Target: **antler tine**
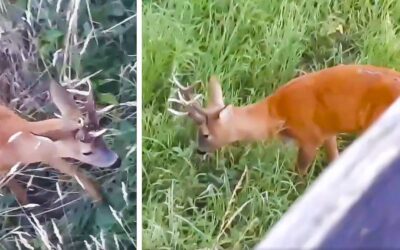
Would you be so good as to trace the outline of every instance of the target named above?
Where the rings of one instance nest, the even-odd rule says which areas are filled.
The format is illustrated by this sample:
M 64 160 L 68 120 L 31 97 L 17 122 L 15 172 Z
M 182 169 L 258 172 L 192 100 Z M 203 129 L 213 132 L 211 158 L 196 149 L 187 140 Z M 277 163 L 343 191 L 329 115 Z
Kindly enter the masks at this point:
M 205 115 L 206 117 L 206 112 L 202 108 L 198 100 L 201 99 L 202 95 L 198 94 L 193 97 L 192 95 L 192 91 L 198 82 L 197 82 L 190 86 L 185 87 L 179 82 L 174 73 L 170 80 L 170 81 L 178 87 L 177 93 L 178 95 L 178 99 L 174 98 L 168 98 L 168 102 L 176 103 L 181 105 L 185 107 L 186 111 L 187 112 L 183 112 L 170 108 L 167 110 L 175 115 L 180 116 L 189 116 L 198 123 L 202 123 L 204 120 Z
M 177 116 L 185 116 L 189 115 L 189 112 L 184 112 L 178 111 L 174 109 L 170 108 L 168 108 L 168 111 Z
M 172 75 L 172 79 L 169 80 L 171 81 L 176 85 L 177 85 L 180 90 L 188 90 L 189 87 L 185 87 L 180 84 L 175 75 L 175 74 Z
M 201 81 L 197 81 L 191 85 L 186 87 L 181 84 L 177 79 L 175 75 L 172 75 L 172 79 L 169 80 L 171 81 L 177 86 L 179 91 L 185 95 L 185 97 L 191 98 L 191 91 L 195 88 L 197 84 L 201 83 Z
M 97 115 L 96 107 L 93 94 L 93 87 L 92 83 L 89 78 L 87 81 L 88 89 L 88 94 L 86 102 L 85 107 L 87 113 L 87 117 L 88 121 L 96 125 L 97 126 L 99 122 Z

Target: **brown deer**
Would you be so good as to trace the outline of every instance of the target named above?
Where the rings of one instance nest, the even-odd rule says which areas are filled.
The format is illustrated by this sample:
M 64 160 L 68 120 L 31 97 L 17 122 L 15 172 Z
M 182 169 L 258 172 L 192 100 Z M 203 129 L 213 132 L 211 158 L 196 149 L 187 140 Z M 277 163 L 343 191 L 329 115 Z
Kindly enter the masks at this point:
M 340 133 L 354 133 L 359 134 L 366 130 L 400 95 L 400 73 L 390 69 L 368 65 L 340 65 L 300 76 L 277 89 L 274 93 L 257 103 L 239 107 L 224 103 L 223 93 L 218 79 L 213 75 L 209 81 L 209 98 L 207 107 L 203 108 L 198 101 L 198 96 L 193 97 L 195 85 L 184 87 L 174 78 L 173 82 L 178 86 L 178 93 L 179 99 L 170 98 L 168 102 L 177 103 L 185 108 L 184 112 L 169 108 L 174 115 L 190 117 L 196 124 L 198 128 L 198 152 L 202 154 L 212 152 L 222 147 L 237 141 L 248 141 L 265 140 L 275 136 L 284 139 L 293 139 L 299 147 L 296 169 L 300 175 L 305 175 L 319 148 L 324 145 L 327 151 L 329 161 L 336 159 L 339 154 L 337 146 L 336 135 Z
M 116 168 L 120 166 L 121 161 L 117 154 L 108 148 L 102 138 L 106 130 L 100 127 L 98 114 L 96 110 L 91 86 L 89 85 L 88 97 L 83 110 L 79 109 L 71 94 L 64 87 L 51 80 L 50 87 L 50 93 L 52 100 L 61 113 L 61 117 L 40 121 L 28 121 L 22 118 L 5 106 L 0 106 L 0 174 L 3 178 L 2 182 L 11 190 L 20 204 L 25 205 L 29 203 L 26 188 L 13 177 L 13 173 L 20 165 L 41 162 L 65 174 L 74 178 L 91 197 L 96 202 L 102 202 L 103 198 L 99 188 L 96 183 L 89 178 L 75 165 L 68 163 L 64 158 L 70 158 L 99 167 L 110 168 Z

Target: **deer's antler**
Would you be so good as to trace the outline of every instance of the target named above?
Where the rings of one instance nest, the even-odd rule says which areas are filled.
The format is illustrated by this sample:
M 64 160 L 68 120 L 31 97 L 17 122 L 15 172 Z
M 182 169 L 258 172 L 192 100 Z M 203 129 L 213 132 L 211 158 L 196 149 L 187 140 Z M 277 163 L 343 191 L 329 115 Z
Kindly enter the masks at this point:
M 185 110 L 184 112 L 169 108 L 167 109 L 173 114 L 179 116 L 187 116 L 194 120 L 196 123 L 200 124 L 204 122 L 206 118 L 207 114 L 199 102 L 203 95 L 198 94 L 193 97 L 194 88 L 201 82 L 197 82 L 189 86 L 184 87 L 176 78 L 174 74 L 170 80 L 173 84 L 177 86 L 178 99 L 174 98 L 169 98 L 167 102 L 176 103 L 183 106 Z

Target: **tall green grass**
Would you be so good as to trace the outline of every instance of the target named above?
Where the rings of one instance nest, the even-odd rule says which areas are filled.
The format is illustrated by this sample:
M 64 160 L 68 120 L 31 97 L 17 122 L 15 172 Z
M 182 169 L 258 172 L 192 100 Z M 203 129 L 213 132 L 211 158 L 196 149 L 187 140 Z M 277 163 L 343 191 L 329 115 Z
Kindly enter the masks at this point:
M 144 100 L 143 123 L 143 249 L 247 249 L 253 247 L 302 193 L 305 187 L 297 179 L 292 167 L 295 157 L 296 150 L 276 142 L 258 143 L 225 148 L 204 162 L 194 153 L 195 141 L 194 127 L 190 121 L 174 117 L 165 110 L 172 86 L 168 79 L 175 68 L 184 84 L 200 80 L 206 82 L 211 73 L 220 77 L 227 102 L 239 105 L 254 102 L 264 97 L 289 80 L 304 71 L 308 72 L 341 63 L 367 63 L 400 69 L 400 50 L 399 43 L 400 1 L 367 1 L 363 0 L 335 1 L 287 1 L 240 0 L 198 1 L 168 1 L 143 1 L 143 94 Z M 316 161 L 308 179 L 306 187 L 316 177 L 326 164 L 322 152 Z M 206 89 L 203 83 L 201 91 Z M 341 141 L 342 147 L 347 142 Z

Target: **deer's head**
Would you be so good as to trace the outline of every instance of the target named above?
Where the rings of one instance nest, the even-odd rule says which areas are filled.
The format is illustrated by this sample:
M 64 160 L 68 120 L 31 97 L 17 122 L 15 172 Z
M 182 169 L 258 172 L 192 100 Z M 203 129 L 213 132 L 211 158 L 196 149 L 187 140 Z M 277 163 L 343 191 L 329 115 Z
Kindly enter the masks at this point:
M 225 105 L 221 86 L 216 76 L 211 76 L 208 85 L 208 102 L 206 107 L 202 107 L 199 101 L 200 95 L 194 95 L 194 90 L 196 83 L 188 87 L 183 87 L 173 75 L 172 81 L 178 88 L 177 94 L 179 99 L 171 98 L 170 97 L 169 102 L 180 104 L 184 109 L 184 111 L 178 111 L 171 108 L 168 110 L 172 113 L 179 116 L 185 116 L 191 118 L 198 128 L 197 137 L 198 146 L 197 151 L 202 154 L 214 151 L 237 140 L 237 132 L 234 128 L 234 109 L 232 105 Z
M 62 86 L 52 81 L 50 85 L 50 92 L 52 100 L 61 113 L 61 118 L 65 128 L 63 129 L 64 133 L 58 133 L 58 138 L 54 138 L 59 148 L 59 154 L 63 157 L 72 158 L 91 165 L 99 167 L 107 167 L 116 168 L 120 166 L 121 161 L 117 154 L 108 148 L 102 137 L 106 131 L 106 129 L 100 127 L 99 120 L 94 101 L 91 85 L 89 83 L 89 87 L 87 99 L 83 109 L 79 109 L 72 95 Z

